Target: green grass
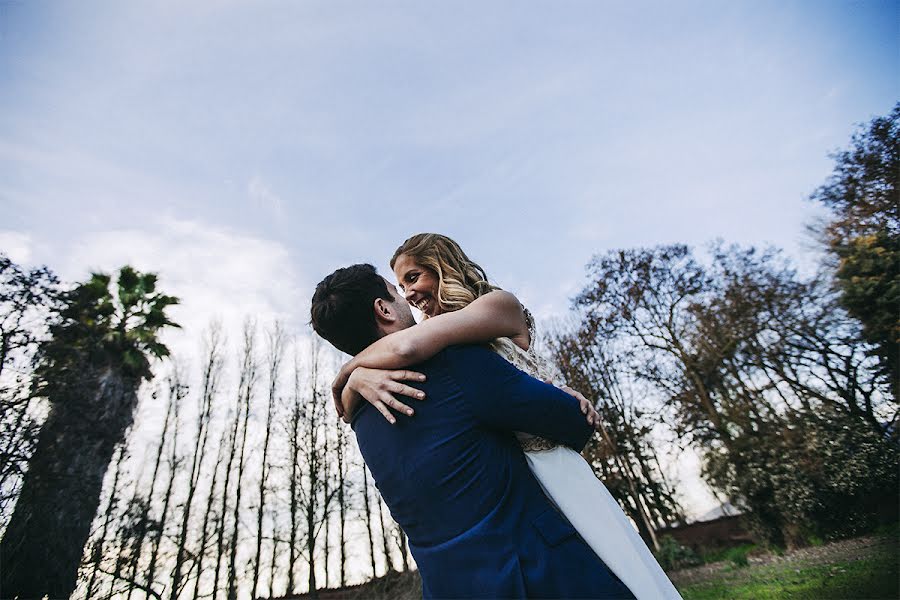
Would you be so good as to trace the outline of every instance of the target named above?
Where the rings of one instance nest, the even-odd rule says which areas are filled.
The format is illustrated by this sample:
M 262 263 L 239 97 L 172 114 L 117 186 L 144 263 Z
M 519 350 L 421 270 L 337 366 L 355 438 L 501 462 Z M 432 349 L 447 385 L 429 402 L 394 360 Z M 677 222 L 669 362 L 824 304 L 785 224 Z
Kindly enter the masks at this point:
M 701 562 L 705 564 L 726 561 L 730 562 L 737 566 L 747 566 L 748 562 L 747 556 L 751 552 L 758 549 L 758 546 L 754 544 L 745 544 L 735 547 L 709 552 L 702 553 L 700 557 Z
M 712 580 L 685 586 L 679 589 L 685 600 L 710 600 L 714 599 L 761 600 L 786 598 L 816 600 L 900 598 L 897 540 L 894 536 L 892 543 L 882 546 L 874 556 L 854 561 L 844 560 L 825 565 L 781 564 L 763 566 L 731 567 Z

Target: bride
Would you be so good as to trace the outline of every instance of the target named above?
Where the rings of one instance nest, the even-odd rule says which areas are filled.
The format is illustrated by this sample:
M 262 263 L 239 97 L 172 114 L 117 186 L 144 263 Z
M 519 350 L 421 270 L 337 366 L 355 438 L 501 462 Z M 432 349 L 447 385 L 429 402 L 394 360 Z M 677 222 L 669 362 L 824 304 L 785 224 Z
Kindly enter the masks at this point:
M 348 384 L 351 375 L 358 366 L 373 369 L 402 369 L 426 360 L 450 345 L 466 343 L 489 343 L 494 351 L 522 370 L 539 379 L 549 380 L 551 371 L 534 350 L 534 320 L 514 296 L 489 283 L 483 269 L 468 258 L 456 242 L 439 234 L 426 233 L 412 236 L 397 249 L 390 263 L 405 298 L 422 312 L 424 319 L 420 325 L 381 338 L 344 365 L 332 385 L 336 408 L 346 421 L 363 399 L 368 400 L 390 421 L 395 421 L 387 407 L 412 415 L 414 409 L 398 401 L 390 392 L 395 389 L 386 384 L 396 375 L 363 370 Z M 530 468 L 547 495 L 599 557 L 639 600 L 682 599 L 679 594 L 613 498 L 580 454 L 567 447 L 528 434 L 517 434 Z M 599 426 L 599 416 L 581 394 L 564 387 L 566 391 L 578 398 L 589 423 Z

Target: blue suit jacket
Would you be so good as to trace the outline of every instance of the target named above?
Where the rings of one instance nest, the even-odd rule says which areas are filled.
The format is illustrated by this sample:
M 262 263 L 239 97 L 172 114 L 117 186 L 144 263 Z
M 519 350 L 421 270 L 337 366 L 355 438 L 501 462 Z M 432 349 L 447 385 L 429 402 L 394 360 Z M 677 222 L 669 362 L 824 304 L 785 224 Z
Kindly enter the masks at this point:
M 456 345 L 414 368 L 427 375 L 427 382 L 416 386 L 426 391 L 426 400 L 415 404 L 415 417 L 400 416 L 392 427 L 370 404 L 360 409 L 352 423 L 363 456 L 394 519 L 405 531 L 422 577 L 424 598 L 632 598 L 631 594 L 606 567 L 548 500 L 530 471 L 513 431 L 524 431 L 552 439 L 580 450 L 592 433 L 574 398 L 525 374 L 485 347 Z

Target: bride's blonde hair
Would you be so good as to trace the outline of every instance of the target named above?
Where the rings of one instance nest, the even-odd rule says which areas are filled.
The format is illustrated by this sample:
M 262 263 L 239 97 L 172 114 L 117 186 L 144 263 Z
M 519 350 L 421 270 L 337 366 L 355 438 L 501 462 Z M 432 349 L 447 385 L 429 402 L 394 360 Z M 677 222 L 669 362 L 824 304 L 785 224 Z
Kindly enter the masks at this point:
M 434 233 L 420 233 L 409 238 L 396 250 L 390 262 L 391 269 L 400 255 L 407 255 L 420 265 L 434 272 L 438 280 L 438 301 L 443 312 L 448 312 L 458 310 L 466 306 L 477 298 L 500 288 L 488 282 L 485 272 L 478 264 L 468 258 L 459 245 L 453 240 L 443 235 Z

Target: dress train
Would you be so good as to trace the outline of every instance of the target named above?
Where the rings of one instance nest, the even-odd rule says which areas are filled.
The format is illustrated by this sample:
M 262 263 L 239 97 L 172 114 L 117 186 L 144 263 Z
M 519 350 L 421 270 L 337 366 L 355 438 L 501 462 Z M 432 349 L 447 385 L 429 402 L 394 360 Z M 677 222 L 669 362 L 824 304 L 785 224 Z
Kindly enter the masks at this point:
M 524 452 L 529 466 L 546 494 L 556 505 L 586 542 L 606 565 L 629 589 L 637 600 L 682 600 L 680 595 L 618 504 L 581 455 L 568 447 L 558 446 L 552 449 Z

